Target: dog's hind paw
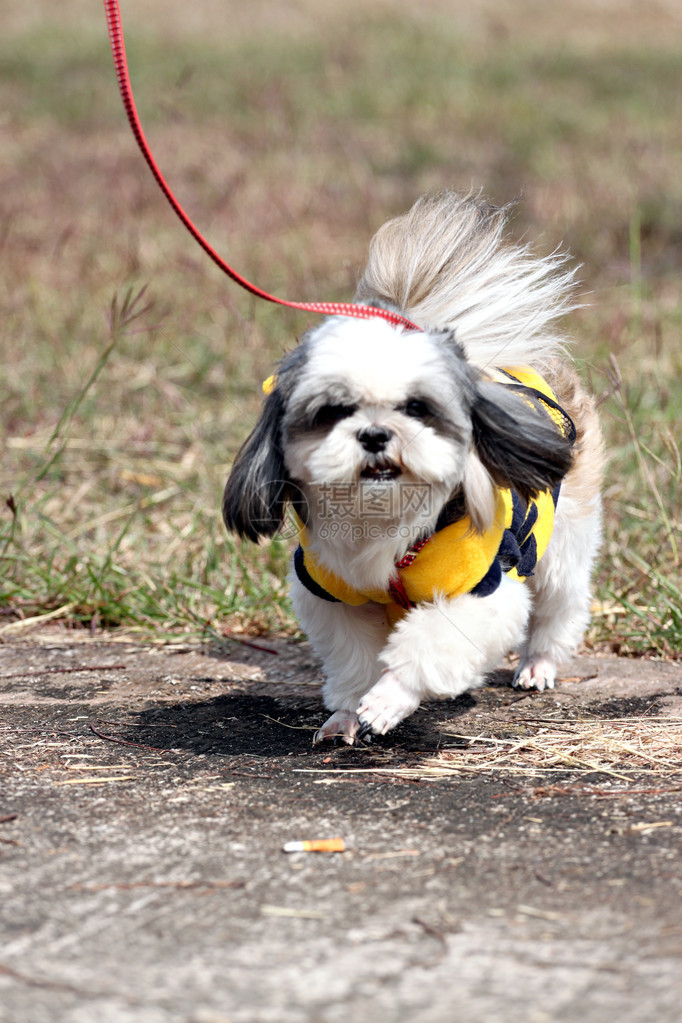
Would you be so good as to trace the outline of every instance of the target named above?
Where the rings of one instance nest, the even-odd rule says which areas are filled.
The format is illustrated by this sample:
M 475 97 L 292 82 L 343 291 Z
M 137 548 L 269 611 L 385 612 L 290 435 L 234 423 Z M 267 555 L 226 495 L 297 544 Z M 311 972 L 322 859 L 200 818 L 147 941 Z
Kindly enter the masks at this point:
M 512 682 L 513 688 L 528 690 L 534 689 L 540 691 L 554 688 L 556 676 L 556 668 L 554 662 L 546 658 L 539 657 L 523 661 L 517 669 Z
M 335 744 L 344 743 L 348 745 L 354 745 L 358 734 L 359 722 L 357 714 L 351 711 L 339 710 L 334 712 L 315 734 L 313 740 L 313 745 L 330 740 Z

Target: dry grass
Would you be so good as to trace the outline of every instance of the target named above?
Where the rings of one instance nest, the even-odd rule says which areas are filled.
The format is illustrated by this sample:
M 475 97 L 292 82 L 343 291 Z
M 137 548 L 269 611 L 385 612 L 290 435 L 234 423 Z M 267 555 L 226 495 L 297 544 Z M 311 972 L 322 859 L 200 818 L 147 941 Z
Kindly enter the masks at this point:
M 679 580 L 681 375 L 680 214 L 682 210 L 679 9 L 675 3 L 644 5 L 618 0 L 558 5 L 486 0 L 456 6 L 446 0 L 335 4 L 303 0 L 290 4 L 198 0 L 122 4 L 138 104 L 157 159 L 183 202 L 222 253 L 261 284 L 290 298 L 349 298 L 372 231 L 429 187 L 479 185 L 500 203 L 523 195 L 514 229 L 549 249 L 562 240 L 581 263 L 589 304 L 569 324 L 587 375 L 600 395 L 611 457 L 606 495 L 608 535 L 598 581 L 599 603 L 591 641 L 622 651 L 674 655 L 682 645 Z M 9 618 L 59 612 L 71 620 L 195 634 L 231 627 L 294 629 L 285 596 L 286 543 L 255 551 L 235 545 L 223 532 L 219 516 L 220 490 L 232 457 L 257 412 L 260 382 L 306 324 L 305 317 L 251 301 L 211 267 L 167 209 L 130 138 L 118 104 L 100 7 L 84 0 L 27 0 L 4 15 L 0 55 L 3 145 L 0 166 L 0 348 L 3 370 L 0 488 L 8 499 L 0 534 L 3 579 L 0 608 Z M 146 287 L 147 311 L 132 322 L 110 322 L 112 298 Z
M 628 772 L 673 775 L 682 775 L 682 718 L 657 718 L 604 719 L 565 723 L 559 725 L 529 724 L 525 730 L 528 734 L 505 739 L 468 736 L 456 736 L 467 744 L 460 761 L 460 751 L 442 753 L 424 766 L 430 769 L 447 772 L 448 768 L 464 770 L 512 770 L 598 772 L 626 778 Z
M 471 735 L 443 732 L 444 742 L 450 736 L 462 744 L 456 749 L 446 749 L 433 756 L 405 766 L 375 765 L 368 768 L 333 768 L 344 773 L 385 773 L 412 780 L 435 780 L 455 776 L 495 772 L 511 772 L 516 776 L 525 774 L 602 775 L 622 781 L 641 780 L 643 775 L 671 779 L 682 777 L 682 719 L 669 717 L 605 719 L 550 723 L 529 720 L 509 736 Z

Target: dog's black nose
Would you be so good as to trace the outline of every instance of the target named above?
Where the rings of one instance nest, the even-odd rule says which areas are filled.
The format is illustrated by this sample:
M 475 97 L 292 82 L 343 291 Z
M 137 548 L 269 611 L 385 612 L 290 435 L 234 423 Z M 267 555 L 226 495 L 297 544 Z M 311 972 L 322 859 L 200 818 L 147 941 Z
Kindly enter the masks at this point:
M 357 437 L 362 446 L 369 452 L 373 453 L 377 453 L 383 450 L 393 436 L 393 431 L 386 427 L 372 424 L 358 432 Z

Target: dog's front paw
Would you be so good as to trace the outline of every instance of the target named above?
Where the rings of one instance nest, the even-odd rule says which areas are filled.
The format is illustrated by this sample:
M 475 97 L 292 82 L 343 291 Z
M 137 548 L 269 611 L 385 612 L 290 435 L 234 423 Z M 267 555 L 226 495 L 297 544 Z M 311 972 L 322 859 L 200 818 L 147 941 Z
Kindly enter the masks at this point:
M 514 688 L 528 690 L 534 689 L 540 691 L 554 688 L 556 676 L 556 668 L 554 662 L 546 658 L 538 657 L 521 662 L 514 676 L 512 684 Z
M 313 740 L 314 745 L 326 741 L 331 741 L 335 744 L 342 743 L 349 745 L 354 745 L 359 728 L 359 723 L 357 714 L 351 711 L 339 710 L 334 712 L 315 734 Z
M 359 721 L 358 738 L 364 738 L 370 734 L 383 735 L 418 708 L 420 702 L 414 691 L 403 682 L 398 674 L 389 670 L 382 677 L 362 699 L 357 709 L 357 714 Z

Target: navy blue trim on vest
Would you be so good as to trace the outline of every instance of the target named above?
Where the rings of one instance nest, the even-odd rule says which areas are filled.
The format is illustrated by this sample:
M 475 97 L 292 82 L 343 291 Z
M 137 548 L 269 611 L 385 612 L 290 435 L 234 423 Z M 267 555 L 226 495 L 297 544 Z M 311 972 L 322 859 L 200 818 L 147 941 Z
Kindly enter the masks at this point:
M 306 568 L 303 548 L 299 545 L 295 551 L 293 561 L 296 574 L 299 580 L 306 589 L 314 595 L 330 602 L 341 602 L 338 598 L 332 595 L 321 586 L 311 577 Z
M 495 592 L 501 583 L 502 575 L 502 567 L 498 557 L 496 557 L 485 575 L 474 588 L 470 591 L 471 595 L 479 597 L 485 597 L 490 595 Z
M 512 491 L 512 520 L 510 525 L 504 532 L 495 558 L 489 570 L 480 582 L 470 592 L 477 596 L 487 596 L 494 592 L 500 584 L 502 574 L 516 569 L 519 578 L 527 578 L 533 575 L 537 562 L 537 542 L 532 530 L 536 523 L 539 515 L 537 505 L 533 502 L 527 505 L 516 491 Z M 560 484 L 553 490 L 552 495 L 555 506 L 559 496 Z

